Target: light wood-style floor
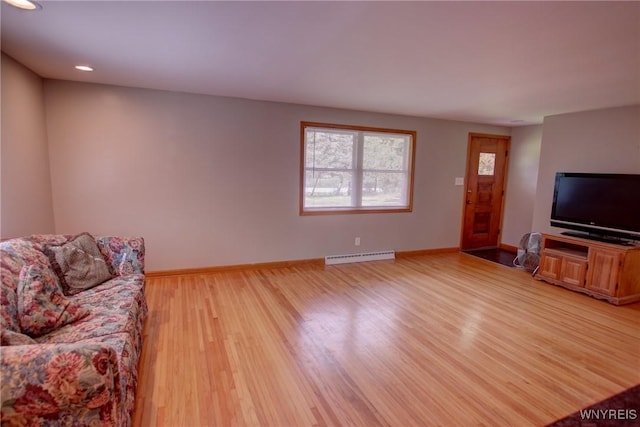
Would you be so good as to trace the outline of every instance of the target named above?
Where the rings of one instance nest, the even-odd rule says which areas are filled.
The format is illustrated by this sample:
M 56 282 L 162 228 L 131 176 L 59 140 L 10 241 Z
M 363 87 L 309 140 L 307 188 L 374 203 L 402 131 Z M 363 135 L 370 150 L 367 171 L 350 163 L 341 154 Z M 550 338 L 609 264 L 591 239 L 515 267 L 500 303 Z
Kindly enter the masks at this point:
M 403 259 L 325 267 L 314 266 L 240 271 L 148 279 L 147 294 L 150 311 L 146 326 L 134 426 L 316 426 L 333 425 L 356 426 L 514 426 L 543 425 L 640 383 L 640 304 L 619 307 L 532 279 L 527 273 L 462 254 L 452 253 Z

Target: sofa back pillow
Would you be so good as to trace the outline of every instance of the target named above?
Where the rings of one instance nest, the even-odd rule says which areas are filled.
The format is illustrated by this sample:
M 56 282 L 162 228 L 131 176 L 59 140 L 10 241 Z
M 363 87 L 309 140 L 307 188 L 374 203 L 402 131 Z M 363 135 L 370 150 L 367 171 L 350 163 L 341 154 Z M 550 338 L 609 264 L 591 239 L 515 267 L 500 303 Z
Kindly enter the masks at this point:
M 94 238 L 88 233 L 82 233 L 62 245 L 47 245 L 44 249 L 54 270 L 58 276 L 63 292 L 67 295 L 74 295 L 112 278 L 112 275 L 102 255 Z
M 145 245 L 144 238 L 138 237 L 104 236 L 96 238 L 96 242 L 104 259 L 106 260 L 111 272 L 115 276 L 124 276 L 130 274 L 144 274 L 145 250 Z
M 88 310 L 84 309 L 80 304 L 72 301 L 64 296 L 53 272 L 48 268 L 35 265 L 27 266 L 21 270 L 18 286 L 17 299 L 18 320 L 21 332 L 32 337 L 37 337 L 53 331 L 67 324 L 77 321 L 89 314 Z

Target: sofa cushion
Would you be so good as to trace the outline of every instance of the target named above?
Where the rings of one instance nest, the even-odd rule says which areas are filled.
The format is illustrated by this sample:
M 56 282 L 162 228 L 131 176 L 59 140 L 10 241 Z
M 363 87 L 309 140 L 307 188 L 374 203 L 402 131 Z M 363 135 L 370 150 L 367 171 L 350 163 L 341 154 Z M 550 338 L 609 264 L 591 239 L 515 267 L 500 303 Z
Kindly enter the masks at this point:
M 115 278 L 88 291 L 71 297 L 73 301 L 89 308 L 90 314 L 81 320 L 58 329 L 36 339 L 40 343 L 52 343 L 75 342 L 97 337 L 120 333 L 131 333 L 136 330 L 139 320 L 144 318 L 146 314 L 146 308 L 143 291 L 141 285 L 134 281 L 128 282 L 123 279 Z M 119 285 L 110 288 L 106 287 L 113 281 Z
M 22 332 L 33 337 L 41 336 L 70 323 L 74 322 L 88 315 L 90 313 L 78 303 L 72 301 L 64 296 L 52 271 L 45 267 L 32 265 L 23 267 L 19 279 L 17 297 L 17 308 L 19 325 Z
M 45 252 L 49 258 L 50 262 L 60 281 L 63 291 L 67 295 L 74 295 L 85 290 L 111 279 L 112 275 L 107 264 L 101 254 L 95 239 L 88 233 L 82 233 L 62 245 L 46 245 Z
M 78 301 L 84 304 L 85 300 L 89 301 L 105 291 L 117 292 L 120 287 L 124 285 L 133 285 L 143 292 L 145 285 L 145 276 L 142 274 L 132 274 L 124 276 L 117 276 L 91 289 L 91 292 L 85 292 L 74 295 L 73 299 Z M 100 303 L 100 297 L 98 297 L 98 303 Z

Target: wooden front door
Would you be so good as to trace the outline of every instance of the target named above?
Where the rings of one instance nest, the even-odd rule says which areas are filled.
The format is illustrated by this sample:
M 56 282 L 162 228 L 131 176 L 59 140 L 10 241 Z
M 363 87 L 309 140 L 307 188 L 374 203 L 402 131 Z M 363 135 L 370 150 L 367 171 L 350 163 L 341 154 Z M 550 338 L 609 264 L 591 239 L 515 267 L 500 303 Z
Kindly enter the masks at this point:
M 503 203 L 506 180 L 507 158 L 510 141 L 510 136 L 475 134 L 471 133 L 469 137 L 465 192 L 461 249 L 471 249 L 497 247 L 500 233 Z

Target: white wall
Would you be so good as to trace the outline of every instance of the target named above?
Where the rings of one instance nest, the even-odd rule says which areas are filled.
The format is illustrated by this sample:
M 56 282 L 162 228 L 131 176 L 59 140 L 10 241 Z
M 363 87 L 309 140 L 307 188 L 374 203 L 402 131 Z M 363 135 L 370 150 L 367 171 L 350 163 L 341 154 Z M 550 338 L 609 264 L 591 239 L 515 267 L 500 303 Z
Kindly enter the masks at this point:
M 2 123 L 0 153 L 1 162 L 0 207 L 0 238 L 4 239 L 38 233 L 53 233 L 54 224 L 44 106 L 43 83 L 41 78 L 22 65 L 3 53 L 1 57 L 1 119 Z
M 552 202 L 555 172 L 627 173 L 640 174 L 640 106 L 631 106 L 551 116 L 545 117 L 536 196 L 535 202 L 533 228 L 538 231 L 556 233 L 562 231 L 550 226 L 549 222 Z
M 532 231 L 533 215 L 536 194 L 542 135 L 542 125 L 514 127 L 511 132 L 511 145 L 509 157 L 509 164 L 503 224 L 501 239 L 501 243 L 517 247 L 521 238 L 524 234 Z
M 464 175 L 469 132 L 509 134 L 508 128 L 457 122 L 179 93 L 70 82 L 46 80 L 45 93 L 56 233 L 77 233 L 85 230 L 97 234 L 143 235 L 147 242 L 149 271 L 313 258 L 327 255 L 386 249 L 411 250 L 459 246 L 463 187 L 454 186 L 454 177 Z M 300 124 L 302 120 L 417 130 L 414 212 L 403 214 L 372 214 L 299 217 L 298 212 L 300 145 Z M 355 236 L 361 237 L 362 244 L 358 249 L 354 245 Z

